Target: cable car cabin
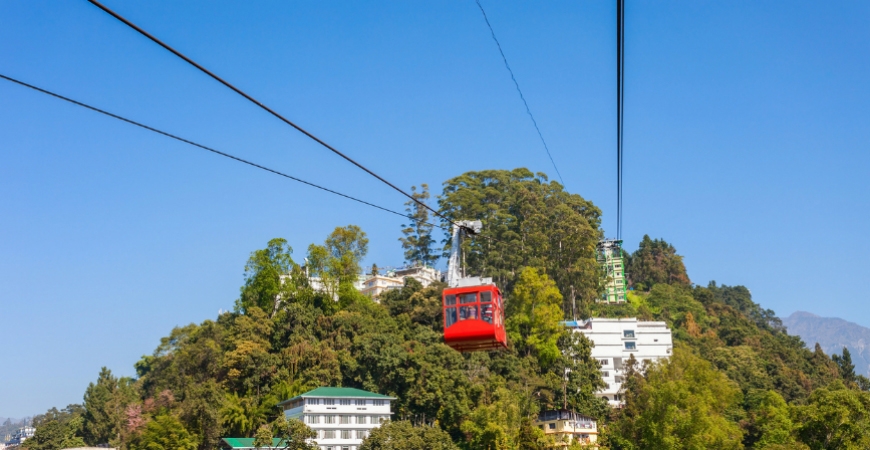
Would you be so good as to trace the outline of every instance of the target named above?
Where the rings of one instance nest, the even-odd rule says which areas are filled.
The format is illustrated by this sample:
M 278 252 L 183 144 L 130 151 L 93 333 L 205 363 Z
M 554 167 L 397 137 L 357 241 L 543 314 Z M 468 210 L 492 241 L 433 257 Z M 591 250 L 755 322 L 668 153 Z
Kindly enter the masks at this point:
M 448 288 L 443 291 L 443 301 L 444 337 L 446 344 L 458 351 L 463 352 L 498 349 L 507 347 L 502 298 L 498 287 L 493 284 L 479 285 Z

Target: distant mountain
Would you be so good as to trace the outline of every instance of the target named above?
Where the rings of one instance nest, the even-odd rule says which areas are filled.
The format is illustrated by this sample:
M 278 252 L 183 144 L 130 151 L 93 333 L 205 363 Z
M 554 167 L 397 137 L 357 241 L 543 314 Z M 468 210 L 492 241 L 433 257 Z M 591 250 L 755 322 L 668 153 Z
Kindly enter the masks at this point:
M 810 349 L 814 347 L 815 343 L 819 343 L 826 354 L 830 355 L 834 353 L 840 354 L 843 347 L 849 348 L 855 368 L 855 373 L 870 376 L 870 329 L 854 323 L 838 318 L 830 318 L 822 317 L 806 312 L 798 311 L 782 321 L 787 328 L 790 335 L 799 335 Z

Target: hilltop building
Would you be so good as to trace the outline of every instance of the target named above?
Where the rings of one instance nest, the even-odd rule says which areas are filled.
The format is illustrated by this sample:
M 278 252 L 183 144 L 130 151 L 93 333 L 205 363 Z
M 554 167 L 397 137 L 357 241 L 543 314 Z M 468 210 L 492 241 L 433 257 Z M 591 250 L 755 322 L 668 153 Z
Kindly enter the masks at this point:
M 356 450 L 372 430 L 391 418 L 391 402 L 396 398 L 352 388 L 332 387 L 320 387 L 278 404 L 283 410 L 286 418 L 301 420 L 317 433 L 317 437 L 312 441 L 323 450 Z
M 20 445 L 28 439 L 33 437 L 35 433 L 35 428 L 31 426 L 26 426 L 20 428 L 14 432 L 5 444 L 6 449 L 9 450 L 20 448 Z
M 567 447 L 576 442 L 586 445 L 590 444 L 594 445 L 597 441 L 598 433 L 597 424 L 595 420 L 589 417 L 567 410 L 548 410 L 540 413 L 535 423 L 546 435 L 555 435 L 557 444 L 556 447 Z
M 564 323 L 573 331 L 584 334 L 594 345 L 591 351 L 591 356 L 600 362 L 602 377 L 606 385 L 596 396 L 604 399 L 612 406 L 619 406 L 624 403 L 620 395 L 626 362 L 632 354 L 640 366 L 645 361 L 656 361 L 670 356 L 673 348 L 672 334 L 665 322 L 639 321 L 635 318 L 614 319 L 608 318 L 591 318 L 584 321 L 569 321 Z
M 397 289 L 403 287 L 407 278 L 411 278 L 416 280 L 426 287 L 433 283 L 441 280 L 441 272 L 429 266 L 411 266 L 397 269 L 386 268 L 383 274 L 371 275 L 364 281 L 359 289 L 363 294 L 376 299 L 380 294 L 391 289 Z
M 626 301 L 626 293 L 627 285 L 625 277 L 625 269 L 624 254 L 621 248 L 622 240 L 604 239 L 598 242 L 597 251 L 597 259 L 605 274 L 603 297 L 598 301 L 609 303 L 621 303 Z

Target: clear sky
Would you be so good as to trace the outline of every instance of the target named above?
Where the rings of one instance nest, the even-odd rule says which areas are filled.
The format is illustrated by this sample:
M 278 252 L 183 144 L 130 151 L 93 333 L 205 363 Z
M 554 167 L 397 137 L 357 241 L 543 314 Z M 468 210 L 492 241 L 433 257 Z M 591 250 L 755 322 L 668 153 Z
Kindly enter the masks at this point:
M 626 25 L 624 237 L 631 251 L 644 234 L 669 240 L 683 254 L 693 283 L 746 284 L 758 302 L 784 316 L 798 309 L 870 325 L 870 312 L 861 293 L 868 274 L 870 190 L 870 2 L 627 1 Z M 309 243 L 322 241 L 336 225 L 359 224 L 371 237 L 368 263 L 399 266 L 403 258 L 398 240 L 402 219 L 221 158 L 0 80 L 0 307 L 3 341 L 0 416 L 20 417 L 77 402 L 104 364 L 119 375 L 134 375 L 133 362 L 152 351 L 173 326 L 202 321 L 234 305 L 247 255 L 274 237 L 287 237 L 300 261 Z M 438 192 L 443 181 L 469 170 L 527 168 L 554 174 L 474 1 L 294 2 L 128 2 L 105 0 L 108 5 L 403 188 L 426 182 Z M 82 0 L 61 2 L 8 0 L 0 2 L 0 72 L 385 206 L 402 209 L 403 198 Z M 615 222 L 615 7 L 613 1 L 482 2 L 569 189 L 593 201 L 604 210 L 604 228 L 611 236 Z

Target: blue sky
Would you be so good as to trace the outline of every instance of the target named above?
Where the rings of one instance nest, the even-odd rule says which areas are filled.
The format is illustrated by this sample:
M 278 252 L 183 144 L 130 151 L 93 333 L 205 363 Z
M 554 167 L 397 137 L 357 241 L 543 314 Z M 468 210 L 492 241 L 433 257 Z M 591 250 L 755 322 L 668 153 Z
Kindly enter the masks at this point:
M 799 309 L 870 325 L 859 289 L 867 278 L 870 143 L 870 2 L 660 2 L 628 0 L 626 22 L 624 237 L 631 251 L 645 233 L 671 241 L 684 256 L 692 281 L 747 285 L 758 302 L 784 316 Z M 322 241 L 336 225 L 359 224 L 371 237 L 368 264 L 401 265 L 398 218 L 235 163 L 0 80 L 0 285 L 5 357 L 0 389 L 0 416 L 24 416 L 78 401 L 103 364 L 119 375 L 134 375 L 133 362 L 153 350 L 172 327 L 211 318 L 234 304 L 247 255 L 274 237 L 286 237 L 301 260 L 309 243 Z M 437 191 L 444 180 L 470 170 L 523 167 L 554 174 L 474 2 L 125 2 L 105 0 L 108 5 L 403 188 L 426 182 Z M 56 2 L 11 0 L 0 3 L 0 72 L 223 150 L 392 208 L 402 208 L 403 198 L 83 1 Z M 614 2 L 482 2 L 569 189 L 603 208 L 605 230 L 611 235 L 615 222 Z

